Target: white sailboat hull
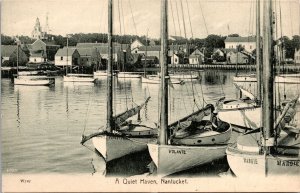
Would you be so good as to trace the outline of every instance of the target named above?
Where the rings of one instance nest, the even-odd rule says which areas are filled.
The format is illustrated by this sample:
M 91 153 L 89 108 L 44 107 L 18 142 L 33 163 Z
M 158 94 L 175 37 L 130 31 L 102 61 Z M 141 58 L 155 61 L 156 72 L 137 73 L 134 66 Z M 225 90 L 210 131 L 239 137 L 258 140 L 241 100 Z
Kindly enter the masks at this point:
M 223 158 L 225 156 L 225 152 L 227 145 L 223 145 L 201 146 L 182 146 L 168 145 L 148 144 L 148 149 L 151 157 L 157 168 L 157 174 L 164 176 L 181 171 L 182 171 L 211 162 L 215 160 Z
M 275 83 L 287 83 L 296 84 L 300 84 L 300 75 L 277 75 L 279 76 L 275 76 Z M 233 77 L 233 81 L 236 82 L 257 82 L 257 81 L 256 77 L 252 76 L 236 76 L 238 77 Z
M 182 79 L 187 80 L 194 79 L 198 79 L 198 75 L 194 75 L 182 74 L 174 74 L 170 75 L 171 79 Z
M 129 73 L 125 73 L 122 72 L 118 73 L 118 78 L 141 78 L 141 75 L 139 74 Z
M 156 138 L 151 137 L 137 138 L 129 138 L 120 136 L 108 135 L 98 135 L 100 136 L 93 137 L 92 140 L 94 146 L 97 151 L 105 158 L 106 162 L 108 162 L 115 159 L 120 158 L 129 154 L 142 151 L 147 149 L 147 143 L 148 143 L 154 140 Z
M 252 128 L 257 128 L 261 127 L 261 107 L 245 107 L 247 108 L 226 109 L 222 109 L 218 111 L 218 118 L 223 121 L 226 122 L 230 123 L 230 124 L 239 126 L 243 127 Z
M 96 71 L 92 74 L 95 76 L 100 76 L 101 77 L 102 76 L 107 77 L 107 75 L 108 75 L 106 71 Z M 117 73 L 113 73 L 113 76 L 117 75 L 115 74 Z
M 148 78 L 142 77 L 142 83 L 153 84 L 160 84 L 161 81 L 159 77 L 152 77 Z M 183 82 L 182 80 L 172 79 L 171 78 L 171 83 L 174 84 L 182 84 Z
M 36 78 L 28 78 L 16 77 L 18 78 L 14 78 L 14 85 L 20 85 L 37 86 L 45 86 L 49 85 L 54 84 L 55 80 L 54 79 Z
M 92 77 L 76 76 L 64 76 L 63 79 L 64 82 L 94 82 L 95 80 L 96 79 Z
M 282 155 L 272 156 L 274 155 L 270 155 L 264 156 L 266 155 L 252 154 L 254 153 L 244 154 L 240 152 L 235 151 L 231 148 L 226 149 L 227 158 L 228 162 L 231 169 L 237 177 L 244 177 L 248 178 L 255 177 L 255 178 L 260 177 L 283 175 L 289 176 L 294 175 L 298 175 L 299 177 L 300 171 L 300 157 L 294 157 Z

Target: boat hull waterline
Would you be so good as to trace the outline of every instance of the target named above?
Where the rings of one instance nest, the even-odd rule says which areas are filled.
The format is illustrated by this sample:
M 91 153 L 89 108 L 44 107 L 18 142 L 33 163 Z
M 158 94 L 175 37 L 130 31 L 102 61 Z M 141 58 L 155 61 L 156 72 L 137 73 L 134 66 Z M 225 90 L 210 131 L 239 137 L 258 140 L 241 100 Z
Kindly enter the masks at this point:
M 107 135 L 103 134 L 105 135 L 100 135 L 92 138 L 92 141 L 95 148 L 103 157 L 106 161 L 107 162 L 108 162 L 115 159 L 120 158 L 126 155 L 146 150 L 147 148 L 147 143 L 153 142 L 156 138 L 149 136 L 150 137 L 146 137 L 134 138 L 136 137 L 131 138 L 117 135 Z
M 209 163 L 215 160 L 220 159 L 225 157 L 225 151 L 227 146 L 226 144 L 222 145 L 202 146 L 182 146 L 168 145 L 148 144 L 148 149 L 151 157 L 157 169 L 157 174 L 164 176 L 181 171 L 182 171 L 198 166 Z

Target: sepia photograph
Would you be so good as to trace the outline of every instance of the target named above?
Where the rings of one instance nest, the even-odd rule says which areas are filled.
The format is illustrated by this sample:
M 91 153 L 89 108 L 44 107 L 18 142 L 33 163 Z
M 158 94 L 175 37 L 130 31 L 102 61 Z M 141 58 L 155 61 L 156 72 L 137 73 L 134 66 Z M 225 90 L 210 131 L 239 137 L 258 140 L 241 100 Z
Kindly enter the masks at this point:
M 0 4 L 1 15 L 1 171 L 3 192 L 226 192 L 251 192 L 280 191 L 297 192 L 300 188 L 300 0 L 58 0 L 2 0 Z

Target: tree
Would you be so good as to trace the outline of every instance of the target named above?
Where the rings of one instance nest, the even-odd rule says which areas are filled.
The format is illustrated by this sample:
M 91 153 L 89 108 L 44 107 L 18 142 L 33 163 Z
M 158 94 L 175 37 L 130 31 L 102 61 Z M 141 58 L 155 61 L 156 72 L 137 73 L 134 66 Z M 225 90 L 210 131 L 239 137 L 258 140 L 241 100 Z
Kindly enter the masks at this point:
M 14 45 L 15 43 L 14 39 L 9 36 L 8 36 L 1 34 L 1 45 Z

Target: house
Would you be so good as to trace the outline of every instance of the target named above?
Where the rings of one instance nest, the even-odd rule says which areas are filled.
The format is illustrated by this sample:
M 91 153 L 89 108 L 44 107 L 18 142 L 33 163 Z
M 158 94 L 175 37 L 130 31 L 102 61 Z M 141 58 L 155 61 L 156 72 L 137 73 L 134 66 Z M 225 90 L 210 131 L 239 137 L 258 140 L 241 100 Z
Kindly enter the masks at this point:
M 19 55 L 18 60 L 19 65 L 21 66 L 26 65 L 26 64 L 28 61 L 28 57 L 21 47 L 16 45 L 1 45 L 1 66 L 17 66 L 17 55 Z
M 160 49 L 161 51 L 160 45 L 156 45 L 158 46 L 143 46 L 139 47 L 139 48 L 136 53 L 149 56 L 153 56 L 159 59 L 157 60 L 160 60 Z
M 173 65 L 182 64 L 184 63 L 184 55 L 179 53 L 171 55 L 171 62 L 169 62 Z
M 200 64 L 204 63 L 204 54 L 197 49 L 189 56 L 189 64 Z
M 60 48 L 57 52 L 55 56 L 55 66 L 70 66 L 79 65 L 80 56 L 78 50 L 74 47 L 63 47 L 65 48 Z
M 54 61 L 54 57 L 57 51 L 60 47 L 61 46 L 57 45 L 50 41 L 43 41 L 39 39 L 37 39 L 34 43 L 27 45 L 28 48 L 30 53 L 29 62 L 32 63 L 37 63 L 49 61 Z
M 134 51 L 138 50 L 139 47 L 144 46 L 146 46 L 138 39 L 137 39 L 133 41 L 130 46 L 131 52 L 132 53 L 137 53 Z
M 92 67 L 92 66 L 96 65 L 98 66 L 101 62 L 101 57 L 99 51 L 98 52 L 97 48 L 77 48 L 78 53 L 79 51 L 80 59 L 79 64 L 82 66 L 88 67 Z
M 127 63 L 130 59 L 130 44 L 122 44 L 114 42 L 113 43 L 113 59 L 115 63 L 124 64 L 122 63 Z M 100 54 L 101 58 L 105 60 L 104 62 L 108 60 L 108 44 L 106 43 L 78 43 L 76 46 L 76 48 L 96 48 L 97 50 Z
M 294 63 L 296 64 L 300 64 L 300 49 L 296 50 L 298 49 L 295 49 L 294 56 Z
M 226 59 L 228 64 L 248 64 L 249 62 L 249 58 L 250 60 L 249 56 L 241 52 L 233 51 L 231 51 L 226 54 Z
M 246 50 L 246 51 L 251 52 L 256 49 L 256 37 L 254 36 L 250 36 L 248 37 L 227 37 L 225 40 L 225 48 L 228 49 L 236 49 L 239 45 Z
M 29 63 L 40 63 L 47 62 L 47 55 L 45 51 L 43 50 L 31 50 L 30 52 Z

